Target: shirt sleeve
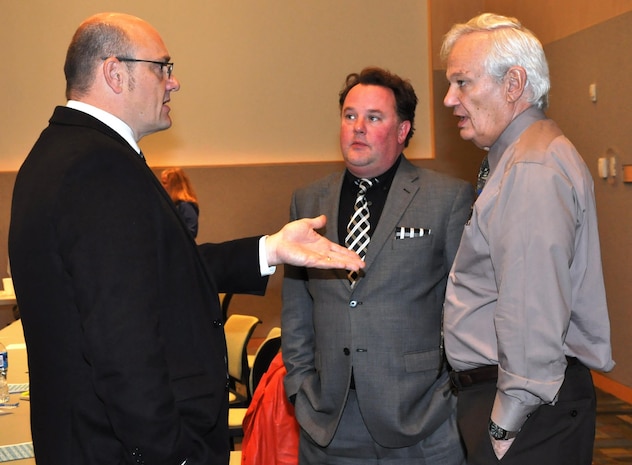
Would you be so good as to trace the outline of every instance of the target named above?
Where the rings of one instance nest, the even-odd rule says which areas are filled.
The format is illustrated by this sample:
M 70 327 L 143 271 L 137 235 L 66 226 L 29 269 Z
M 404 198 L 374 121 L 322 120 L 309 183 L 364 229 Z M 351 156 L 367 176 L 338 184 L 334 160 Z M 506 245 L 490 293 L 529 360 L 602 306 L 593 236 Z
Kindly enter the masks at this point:
M 535 162 L 521 162 L 509 167 L 504 175 L 495 208 L 491 211 L 489 238 L 492 262 L 495 270 L 498 298 L 494 320 L 498 346 L 499 372 L 498 389 L 491 417 L 493 421 L 509 431 L 518 431 L 526 419 L 541 404 L 554 403 L 564 378 L 566 363 L 563 345 L 571 313 L 571 289 L 570 266 L 572 262 L 578 214 L 576 196 L 571 182 L 559 167 Z

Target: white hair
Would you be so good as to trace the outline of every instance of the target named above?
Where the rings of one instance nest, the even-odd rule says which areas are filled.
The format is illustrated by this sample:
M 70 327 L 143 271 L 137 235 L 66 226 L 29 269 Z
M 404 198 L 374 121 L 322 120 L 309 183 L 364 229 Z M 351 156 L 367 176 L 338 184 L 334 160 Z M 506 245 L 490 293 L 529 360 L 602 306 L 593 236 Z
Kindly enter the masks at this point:
M 503 79 L 509 69 L 513 66 L 521 66 L 526 72 L 527 79 L 526 88 L 528 102 L 540 109 L 546 109 L 548 105 L 548 95 L 550 87 L 549 69 L 542 45 L 532 32 L 524 27 L 516 18 L 502 16 L 490 13 L 484 13 L 463 24 L 455 24 L 445 36 L 441 50 L 441 58 L 445 62 L 457 40 L 465 35 L 476 32 L 485 32 L 490 34 L 492 39 L 488 54 L 483 65 L 487 73 L 499 81 Z

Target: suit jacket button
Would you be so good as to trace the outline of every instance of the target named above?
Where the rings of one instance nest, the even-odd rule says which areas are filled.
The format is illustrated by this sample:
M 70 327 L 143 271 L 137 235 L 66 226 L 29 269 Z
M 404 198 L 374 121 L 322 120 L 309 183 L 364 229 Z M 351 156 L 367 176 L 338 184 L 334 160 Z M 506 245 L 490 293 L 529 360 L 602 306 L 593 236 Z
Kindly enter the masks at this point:
M 140 451 L 138 447 L 131 451 L 131 454 L 137 464 L 141 465 L 145 464 L 145 462 Z
M 362 302 L 354 300 L 353 300 L 349 302 L 349 306 L 352 308 L 354 308 L 361 304 Z
M 343 353 L 348 356 L 349 354 L 350 356 L 350 352 L 349 348 L 345 347 L 343 350 Z
M 222 327 L 222 322 L 219 320 L 213 320 L 212 325 L 213 323 L 213 326 L 217 328 Z

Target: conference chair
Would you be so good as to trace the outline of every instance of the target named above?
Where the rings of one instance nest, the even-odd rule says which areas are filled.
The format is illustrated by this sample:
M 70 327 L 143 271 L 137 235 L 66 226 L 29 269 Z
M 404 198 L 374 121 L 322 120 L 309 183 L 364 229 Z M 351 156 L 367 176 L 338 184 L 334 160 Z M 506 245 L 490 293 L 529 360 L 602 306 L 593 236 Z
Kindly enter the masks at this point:
M 234 404 L 247 405 L 248 399 L 248 387 L 250 375 L 250 371 L 247 359 L 247 352 L 248 344 L 256 327 L 261 321 L 257 317 L 249 315 L 233 314 L 229 316 L 224 325 L 227 348 L 228 367 L 230 390 L 230 402 Z
M 228 308 L 233 296 L 233 294 L 229 293 L 221 293 L 219 294 L 220 298 L 220 303 L 223 316 L 223 320 L 225 323 L 228 317 Z
M 230 452 L 230 454 L 229 465 L 241 465 L 242 459 L 242 455 L 241 451 L 234 451 L 234 450 Z
M 279 351 L 281 347 L 281 328 L 277 327 L 273 327 L 255 353 L 253 365 L 250 374 L 249 383 L 248 402 L 251 400 L 258 385 L 260 380 L 268 369 L 272 361 Z M 247 410 L 247 406 L 231 406 L 229 409 L 229 427 L 232 445 L 233 438 L 238 437 L 243 437 L 243 430 L 242 423 Z

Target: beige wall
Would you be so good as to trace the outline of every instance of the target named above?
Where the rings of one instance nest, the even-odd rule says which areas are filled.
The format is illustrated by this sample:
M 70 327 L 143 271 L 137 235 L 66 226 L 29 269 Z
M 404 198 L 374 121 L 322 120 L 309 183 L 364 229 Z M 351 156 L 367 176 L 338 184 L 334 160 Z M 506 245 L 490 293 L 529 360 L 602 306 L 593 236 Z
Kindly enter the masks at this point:
M 535 33 L 543 44 L 549 43 L 563 38 L 626 12 L 632 10 L 632 0 L 578 0 L 574 1 L 528 0 L 484 0 L 485 10 L 506 15 L 514 16 L 520 19 L 523 24 Z
M 3 58 L 11 72 L 0 73 L 0 82 L 4 83 L 3 109 L 0 113 L 0 171 L 16 170 L 49 118 L 54 105 L 65 103 L 63 65 L 67 44 L 81 20 L 99 11 L 123 11 L 143 17 L 153 24 L 163 37 L 175 64 L 174 73 L 182 87 L 170 97 L 173 128 L 142 140 L 141 145 L 150 165 L 208 166 L 265 163 L 328 161 L 338 160 L 337 126 L 339 114 L 337 96 L 347 74 L 371 65 L 384 67 L 410 78 L 420 99 L 417 111 L 417 131 L 409 150 L 411 156 L 419 158 L 432 157 L 428 28 L 428 0 L 398 0 L 394 2 L 379 0 L 320 0 L 313 2 L 263 2 L 258 0 L 224 1 L 188 0 L 177 7 L 163 8 L 150 1 L 106 0 L 63 0 L 64 9 L 49 0 L 3 1 L 3 25 L 0 29 L 0 43 L 5 44 Z
M 450 28 L 452 24 L 466 21 L 472 17 L 483 12 L 490 12 L 517 17 L 525 26 L 533 31 L 544 45 L 555 41 L 624 13 L 632 10 L 632 0 L 564 0 L 560 1 L 542 0 L 470 0 L 466 2 L 459 0 L 430 0 L 431 45 L 432 49 L 432 65 L 435 70 L 442 67 L 438 54 L 443 36 Z

